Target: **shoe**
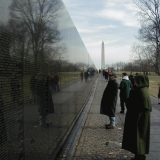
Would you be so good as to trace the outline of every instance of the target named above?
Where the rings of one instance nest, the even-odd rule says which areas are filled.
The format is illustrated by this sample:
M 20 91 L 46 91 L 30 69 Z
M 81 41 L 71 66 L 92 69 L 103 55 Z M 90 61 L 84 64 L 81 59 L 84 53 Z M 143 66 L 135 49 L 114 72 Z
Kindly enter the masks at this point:
M 41 124 L 39 125 L 43 128 L 49 128 L 49 123 L 43 123 L 45 124 Z
M 146 160 L 146 156 L 144 155 L 139 155 L 137 156 L 133 157 L 135 158 L 131 158 L 131 160 Z
M 124 114 L 124 111 L 120 111 L 120 113 Z
M 108 125 L 107 127 L 106 125 L 106 129 L 115 129 L 115 126 Z
M 110 126 L 110 124 L 105 124 L 105 127 Z

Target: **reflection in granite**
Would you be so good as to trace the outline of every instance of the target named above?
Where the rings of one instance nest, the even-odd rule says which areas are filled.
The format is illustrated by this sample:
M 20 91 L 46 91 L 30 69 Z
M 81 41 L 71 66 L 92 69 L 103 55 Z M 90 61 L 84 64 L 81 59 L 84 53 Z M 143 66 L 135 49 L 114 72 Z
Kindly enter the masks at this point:
M 0 159 L 7 160 L 44 160 L 53 159 L 64 141 L 69 130 L 87 99 L 95 81 L 96 77 L 96 68 L 79 34 L 61 0 L 36 0 L 32 1 L 28 0 L 8 0 L 1 1 L 0 22 L 0 147 Z M 80 75 L 80 71 L 89 73 L 87 82 L 81 80 Z

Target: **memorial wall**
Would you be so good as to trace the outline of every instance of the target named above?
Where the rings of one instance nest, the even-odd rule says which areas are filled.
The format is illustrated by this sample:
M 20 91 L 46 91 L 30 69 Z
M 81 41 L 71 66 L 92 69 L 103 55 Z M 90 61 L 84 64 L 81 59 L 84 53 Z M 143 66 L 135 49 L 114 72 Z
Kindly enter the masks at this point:
M 96 68 L 80 36 L 67 11 L 62 1 L 60 0 L 0 0 L 0 160 L 53 160 L 67 137 L 71 128 L 78 117 L 90 93 L 96 78 Z

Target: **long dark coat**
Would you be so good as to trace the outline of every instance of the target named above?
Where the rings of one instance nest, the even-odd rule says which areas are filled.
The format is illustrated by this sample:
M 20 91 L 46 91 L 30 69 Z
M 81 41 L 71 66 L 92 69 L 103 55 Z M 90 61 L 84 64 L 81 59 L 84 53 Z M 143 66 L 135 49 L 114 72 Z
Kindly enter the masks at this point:
M 152 111 L 150 99 L 148 91 L 149 83 L 148 77 L 144 75 L 138 75 L 135 77 L 137 85 L 134 89 L 135 90 L 131 90 L 129 99 L 129 103 L 126 114 L 125 121 L 123 137 L 122 144 L 122 148 L 131 152 L 135 154 L 142 155 L 147 154 L 149 153 L 150 135 L 150 112 Z
M 114 80 L 109 80 L 109 81 L 105 89 L 102 97 L 100 110 L 100 114 L 103 114 L 111 117 L 115 117 L 115 113 L 117 101 L 118 93 L 118 87 L 119 87 L 117 82 L 116 79 L 112 79 Z
M 39 82 L 36 83 L 36 87 L 37 99 L 39 106 L 38 111 L 40 114 L 41 115 L 46 115 L 52 113 L 54 113 L 54 106 L 52 98 L 52 96 L 50 88 L 50 83 L 47 79 L 46 81 L 44 78 L 37 81 Z

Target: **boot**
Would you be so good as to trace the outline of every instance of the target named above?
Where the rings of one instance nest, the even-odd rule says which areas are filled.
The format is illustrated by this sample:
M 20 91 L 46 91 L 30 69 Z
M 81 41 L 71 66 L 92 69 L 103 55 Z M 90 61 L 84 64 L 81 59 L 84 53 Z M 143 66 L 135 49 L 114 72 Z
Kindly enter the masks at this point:
M 145 160 L 146 158 L 146 156 L 144 155 L 135 155 L 135 157 L 133 158 L 130 159 L 132 160 Z
M 138 160 L 138 156 L 136 154 L 133 159 L 132 157 L 131 160 Z
M 146 156 L 144 155 L 139 155 L 138 160 L 145 160 L 146 158 Z

